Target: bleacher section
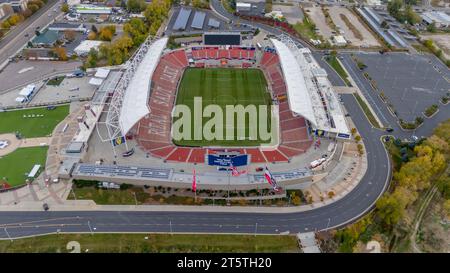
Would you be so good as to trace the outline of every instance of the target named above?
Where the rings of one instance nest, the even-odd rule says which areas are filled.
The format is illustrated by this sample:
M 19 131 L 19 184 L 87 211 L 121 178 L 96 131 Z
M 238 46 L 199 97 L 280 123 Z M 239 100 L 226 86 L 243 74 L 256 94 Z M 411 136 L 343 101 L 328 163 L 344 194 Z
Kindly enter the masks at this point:
M 206 154 L 214 153 L 220 149 L 177 147 L 172 143 L 170 134 L 171 126 L 171 112 L 173 108 L 178 84 L 185 68 L 189 65 L 188 56 L 194 60 L 193 67 L 205 67 L 205 61 L 226 59 L 233 60 L 242 60 L 242 67 L 252 67 L 257 58 L 255 48 L 232 47 L 228 49 L 221 49 L 217 47 L 194 47 L 188 54 L 183 50 L 172 51 L 162 56 L 151 80 L 152 84 L 149 103 L 150 114 L 138 123 L 136 139 L 140 147 L 155 157 L 161 158 L 168 161 L 173 162 L 204 163 Z M 281 141 L 277 149 L 272 150 L 257 148 L 227 149 L 227 151 L 235 150 L 242 154 L 250 154 L 252 163 L 285 162 L 291 158 L 305 152 L 313 143 L 308 133 L 307 125 L 303 117 L 293 115 L 286 100 L 279 100 L 280 132 Z M 265 74 L 274 98 L 286 97 L 286 87 L 278 56 L 274 50 L 265 50 L 262 55 L 259 67 Z

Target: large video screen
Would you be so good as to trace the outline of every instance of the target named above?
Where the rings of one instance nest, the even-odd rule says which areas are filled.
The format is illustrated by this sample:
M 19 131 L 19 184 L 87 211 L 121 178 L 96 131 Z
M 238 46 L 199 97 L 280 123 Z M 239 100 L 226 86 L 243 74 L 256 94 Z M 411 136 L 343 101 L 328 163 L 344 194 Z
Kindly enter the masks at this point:
M 204 45 L 240 45 L 241 41 L 241 37 L 240 33 L 221 34 L 217 34 L 205 33 L 204 36 Z

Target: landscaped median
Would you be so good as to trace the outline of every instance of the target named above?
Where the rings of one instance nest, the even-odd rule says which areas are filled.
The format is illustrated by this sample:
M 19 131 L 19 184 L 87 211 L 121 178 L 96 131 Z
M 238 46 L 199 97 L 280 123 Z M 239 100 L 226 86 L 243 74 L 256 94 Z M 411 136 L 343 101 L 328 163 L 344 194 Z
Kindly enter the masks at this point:
M 335 70 L 345 83 L 346 85 L 351 87 L 352 85 L 349 80 L 347 72 L 345 71 L 339 62 L 336 56 L 336 54 L 332 54 L 328 56 L 327 56 L 324 58 L 327 63 Z
M 370 123 L 376 128 L 380 128 L 380 126 L 378 122 L 370 109 L 366 103 L 361 97 L 359 94 L 355 93 L 353 94 L 358 103 L 365 114 Z

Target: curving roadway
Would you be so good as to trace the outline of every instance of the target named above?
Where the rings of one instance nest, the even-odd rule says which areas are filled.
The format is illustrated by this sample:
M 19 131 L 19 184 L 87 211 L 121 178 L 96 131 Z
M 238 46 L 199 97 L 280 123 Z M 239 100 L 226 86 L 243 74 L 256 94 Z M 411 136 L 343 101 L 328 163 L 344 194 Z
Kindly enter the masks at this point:
M 39 212 L 35 211 L 23 212 L 14 211 L 0 212 L 0 238 L 5 239 L 60 232 L 92 233 L 99 232 L 166 232 L 226 233 L 275 234 L 288 232 L 293 233 L 311 231 L 324 230 L 343 226 L 356 220 L 373 208 L 376 201 L 386 189 L 390 180 L 391 168 L 388 155 L 380 139 L 385 132 L 373 128 L 368 121 L 352 95 L 341 95 L 347 110 L 357 127 L 365 144 L 368 161 L 368 167 L 364 176 L 358 185 L 344 197 L 337 201 L 328 205 L 311 210 L 292 213 L 268 213 L 218 212 L 198 212 L 176 211 L 171 212 L 157 211 L 55 211 Z M 421 135 L 430 135 L 432 127 L 421 127 Z M 443 117 L 437 117 L 428 121 L 436 125 Z M 271 27 L 256 24 L 256 26 L 270 31 Z M 216 0 L 210 0 L 213 6 L 220 2 Z M 441 111 L 443 115 L 448 117 L 448 111 Z M 407 134 L 395 129 L 402 136 Z M 221 5 L 216 8 L 225 9 Z

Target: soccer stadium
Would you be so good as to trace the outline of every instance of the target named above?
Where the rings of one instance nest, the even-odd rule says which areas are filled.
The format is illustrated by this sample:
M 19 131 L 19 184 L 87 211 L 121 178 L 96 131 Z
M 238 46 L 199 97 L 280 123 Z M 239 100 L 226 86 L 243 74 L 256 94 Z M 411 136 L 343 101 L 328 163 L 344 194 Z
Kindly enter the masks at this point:
M 254 172 L 255 167 L 273 166 L 274 176 L 278 181 L 303 180 L 313 173 L 306 167 L 321 150 L 314 152 L 322 143 L 334 144 L 350 138 L 349 130 L 338 99 L 327 78 L 327 74 L 314 59 L 310 51 L 286 36 L 268 39 L 266 47 L 227 45 L 227 34 L 223 34 L 219 45 L 204 44 L 171 49 L 167 48 L 168 38 L 149 38 L 128 63 L 126 70 L 108 82 L 108 89 L 97 93 L 104 94 L 97 106 L 102 114 L 98 116 L 92 115 L 97 133 L 86 142 L 89 151 L 83 160 L 66 160 L 59 175 L 83 179 L 141 184 L 154 184 L 177 187 L 190 187 L 192 169 L 196 169 L 199 176 L 199 186 L 219 188 L 226 184 L 253 188 L 264 181 L 264 176 Z M 194 106 L 196 97 L 203 111 L 213 105 L 223 110 L 229 106 L 242 106 L 241 110 L 231 114 L 231 122 L 223 117 L 214 123 L 215 133 L 221 127 L 217 140 L 193 136 L 207 126 L 211 117 L 198 116 Z M 192 124 L 180 126 L 187 131 L 187 139 L 174 139 L 174 126 L 182 117 L 176 115 L 178 105 L 184 105 L 194 110 L 184 115 L 192 120 Z M 229 167 L 242 167 L 248 170 L 245 176 L 234 177 L 226 182 L 220 178 Z M 260 137 L 258 125 L 262 119 L 266 121 L 271 133 L 270 139 Z M 259 111 L 253 120 L 246 111 L 250 105 L 266 106 L 265 111 Z M 235 117 L 240 115 L 245 122 L 237 126 Z M 235 34 L 230 34 L 230 41 L 235 39 Z M 208 40 L 208 33 L 204 33 L 204 39 Z M 94 143 L 98 138 L 103 144 Z M 231 128 L 229 138 L 227 128 Z

